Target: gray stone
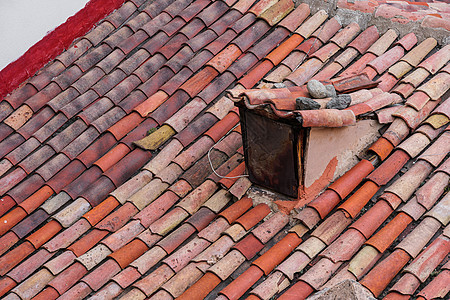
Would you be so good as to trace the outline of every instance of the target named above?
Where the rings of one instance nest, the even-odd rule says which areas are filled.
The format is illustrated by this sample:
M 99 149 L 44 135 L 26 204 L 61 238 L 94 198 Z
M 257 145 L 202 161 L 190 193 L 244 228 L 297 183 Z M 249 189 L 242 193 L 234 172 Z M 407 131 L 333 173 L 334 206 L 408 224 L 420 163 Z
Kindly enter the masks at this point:
M 333 85 L 327 85 L 325 86 L 327 93 L 327 94 L 326 98 L 330 98 L 338 96 L 337 95 L 336 91 Z
M 307 88 L 309 93 L 312 98 L 320 99 L 322 98 L 326 98 L 328 93 L 326 87 L 320 82 L 316 80 L 310 80 L 307 84 Z
M 274 83 L 274 87 L 277 88 L 286 88 L 286 85 L 285 84 L 281 82 L 276 82 L 278 83 Z
M 341 110 L 346 108 L 350 105 L 351 101 L 351 96 L 346 94 L 340 94 L 333 98 L 326 104 L 326 108 L 329 109 L 337 109 Z
M 296 98 L 296 109 L 299 110 L 315 110 L 320 109 L 320 104 L 314 100 L 309 98 L 303 97 L 300 97 Z
M 353 280 L 348 279 L 341 282 L 330 288 L 326 288 L 307 298 L 307 300 L 336 300 L 340 299 L 353 300 L 375 300 L 372 294 L 369 290 L 359 283 Z

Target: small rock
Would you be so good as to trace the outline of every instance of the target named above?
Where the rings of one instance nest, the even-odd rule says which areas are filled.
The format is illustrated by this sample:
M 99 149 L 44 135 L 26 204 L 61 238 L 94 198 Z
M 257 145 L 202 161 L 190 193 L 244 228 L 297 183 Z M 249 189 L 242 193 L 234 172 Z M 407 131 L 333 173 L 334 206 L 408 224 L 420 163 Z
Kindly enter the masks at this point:
M 317 80 L 310 80 L 307 84 L 307 88 L 310 95 L 313 98 L 319 99 L 328 97 L 327 96 L 327 90 L 325 86 L 320 82 Z
M 341 110 L 346 108 L 350 105 L 351 101 L 351 96 L 347 94 L 341 94 L 334 97 L 326 104 L 326 108 L 329 109 L 337 109 Z
M 278 83 L 274 83 L 274 87 L 277 88 L 286 88 L 286 85 L 285 84 L 281 82 L 276 82 Z
M 296 109 L 299 110 L 315 110 L 320 109 L 320 104 L 314 100 L 309 98 L 303 97 L 300 97 L 296 98 Z
M 327 85 L 325 86 L 327 94 L 326 98 L 332 98 L 337 96 L 336 91 L 333 85 Z

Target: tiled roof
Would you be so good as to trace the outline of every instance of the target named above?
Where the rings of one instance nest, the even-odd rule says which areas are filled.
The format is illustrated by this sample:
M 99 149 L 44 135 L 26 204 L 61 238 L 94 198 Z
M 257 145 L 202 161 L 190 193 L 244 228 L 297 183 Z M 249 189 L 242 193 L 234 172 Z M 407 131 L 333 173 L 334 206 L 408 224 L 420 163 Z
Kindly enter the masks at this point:
M 389 299 L 414 296 L 429 299 L 448 295 L 450 275 L 448 256 L 450 250 L 449 211 L 450 144 L 449 119 L 450 47 L 431 37 L 418 41 L 414 32 L 400 37 L 395 30 L 379 31 L 375 25 L 364 28 L 354 21 L 342 26 L 339 16 L 331 17 L 323 9 L 311 14 L 308 4 L 295 5 L 291 0 L 269 1 L 241 0 L 237 1 L 181 0 L 152 1 L 132 0 L 125 3 L 0 103 L 0 296 L 5 299 L 58 298 L 63 299 L 100 298 L 147 299 L 199 298 L 238 299 L 302 298 L 346 279 L 358 281 L 375 296 Z M 268 105 L 281 114 L 289 113 L 297 96 L 309 96 L 304 84 L 312 78 L 344 87 L 343 77 L 359 75 L 361 80 L 379 81 L 379 85 L 349 92 L 353 104 L 346 110 L 318 116 L 316 112 L 301 111 L 313 126 L 333 126 L 333 121 L 318 124 L 313 120 L 336 120 L 339 115 L 343 123 L 376 116 L 385 128 L 380 138 L 361 157 L 359 162 L 303 208 L 291 200 L 272 201 L 247 179 L 245 172 L 239 113 L 230 97 L 242 97 L 248 106 Z M 435 3 L 446 12 L 449 7 Z

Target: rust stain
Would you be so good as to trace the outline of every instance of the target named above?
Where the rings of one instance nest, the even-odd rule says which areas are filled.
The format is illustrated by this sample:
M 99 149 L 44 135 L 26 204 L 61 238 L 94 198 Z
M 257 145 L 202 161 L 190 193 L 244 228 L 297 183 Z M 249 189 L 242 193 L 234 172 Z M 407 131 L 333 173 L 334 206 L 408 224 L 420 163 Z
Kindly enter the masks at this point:
M 299 189 L 298 200 L 294 208 L 302 207 L 312 201 L 318 194 L 320 192 L 331 182 L 335 173 L 338 163 L 337 157 L 333 157 L 335 158 L 331 159 L 321 176 L 321 177 L 316 180 L 311 186 L 303 189 Z

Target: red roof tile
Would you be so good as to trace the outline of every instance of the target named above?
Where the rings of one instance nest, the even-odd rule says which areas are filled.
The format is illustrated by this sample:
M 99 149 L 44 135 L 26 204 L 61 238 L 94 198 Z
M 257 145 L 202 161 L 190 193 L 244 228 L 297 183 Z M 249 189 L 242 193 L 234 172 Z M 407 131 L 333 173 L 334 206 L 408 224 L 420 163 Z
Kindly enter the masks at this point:
M 210 272 L 207 272 L 206 274 L 195 283 L 179 297 L 177 298 L 182 299 L 205 298 L 209 293 L 212 290 L 221 282 L 220 278 L 214 274 Z
M 391 244 L 400 234 L 412 221 L 411 217 L 403 213 L 400 213 L 384 227 L 368 240 L 366 244 L 370 245 L 376 248 L 379 252 L 384 252 Z
M 337 208 L 343 210 L 347 213 L 353 218 L 357 216 L 360 211 L 375 194 L 379 188 L 374 182 L 368 180 L 357 191 L 342 204 Z M 374 170 L 377 171 L 378 169 Z
M 370 238 L 370 237 L 376 230 L 388 217 L 393 211 L 389 204 L 385 201 L 378 201 L 373 207 L 353 224 L 352 223 L 351 227 L 356 229 L 364 235 L 366 239 Z

